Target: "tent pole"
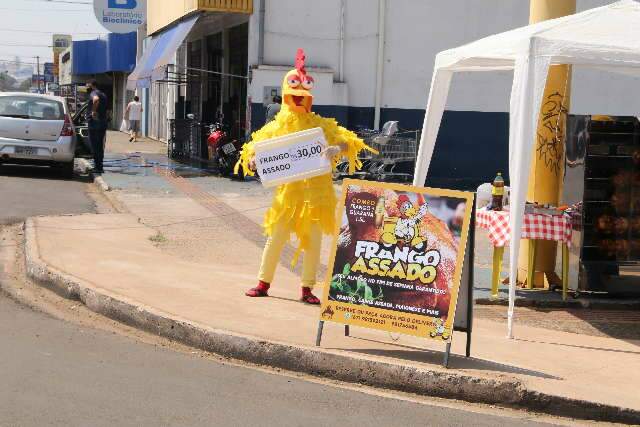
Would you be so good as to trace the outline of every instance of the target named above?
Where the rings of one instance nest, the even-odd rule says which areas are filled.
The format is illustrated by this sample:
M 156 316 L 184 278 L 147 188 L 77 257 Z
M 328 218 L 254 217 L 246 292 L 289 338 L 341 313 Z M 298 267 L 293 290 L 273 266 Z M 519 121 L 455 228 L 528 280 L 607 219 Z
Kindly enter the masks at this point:
M 533 145 L 527 142 L 532 141 L 536 133 L 535 125 L 542 103 L 545 85 L 551 60 L 549 57 L 539 56 L 529 53 L 528 57 L 516 60 L 511 97 L 510 114 L 509 154 L 510 158 L 509 169 L 512 187 L 510 205 L 510 221 L 511 237 L 508 323 L 507 338 L 513 338 L 513 330 L 516 282 L 518 270 L 518 260 L 526 200 L 526 189 L 531 170 L 531 161 L 534 152 Z
M 379 4 L 378 27 L 378 44 L 377 53 L 376 76 L 375 108 L 374 113 L 374 130 L 380 130 L 381 113 L 383 76 L 384 66 L 384 55 L 385 33 L 386 0 L 378 0 Z

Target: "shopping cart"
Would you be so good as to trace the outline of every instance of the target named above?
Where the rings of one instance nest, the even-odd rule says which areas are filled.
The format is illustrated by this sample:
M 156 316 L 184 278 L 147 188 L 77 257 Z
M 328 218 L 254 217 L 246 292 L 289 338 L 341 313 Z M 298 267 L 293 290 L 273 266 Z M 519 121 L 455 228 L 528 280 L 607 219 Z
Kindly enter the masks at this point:
M 414 172 L 420 131 L 414 130 L 409 131 L 399 129 L 397 121 L 386 122 L 381 131 L 366 129 L 356 129 L 356 134 L 365 141 L 367 145 L 379 152 L 375 154 L 364 150 L 361 158 L 362 168 L 354 174 L 349 174 L 347 162 L 338 165 L 334 175 L 336 179 L 351 178 L 389 182 L 412 182 Z

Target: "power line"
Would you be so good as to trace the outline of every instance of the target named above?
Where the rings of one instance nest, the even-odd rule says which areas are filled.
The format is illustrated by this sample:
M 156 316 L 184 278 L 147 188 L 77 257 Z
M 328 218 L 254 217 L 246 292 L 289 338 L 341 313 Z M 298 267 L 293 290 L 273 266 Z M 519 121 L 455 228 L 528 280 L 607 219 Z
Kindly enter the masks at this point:
M 50 45 L 46 45 L 26 44 L 16 44 L 0 43 L 0 46 L 20 47 L 30 47 L 47 48 L 51 48 L 54 47 Z
M 0 28 L 0 31 L 13 32 L 23 32 L 43 34 L 67 34 L 63 31 L 42 31 L 34 30 L 14 29 Z M 105 32 L 106 33 L 92 32 L 74 32 L 71 34 L 84 35 L 99 35 L 108 34 Z
M 0 60 L 0 64 L 6 64 L 4 65 L 11 64 L 18 65 L 31 66 L 36 65 L 35 63 L 31 62 L 22 62 L 14 61 Z
M 68 9 L 54 8 L 52 9 L 39 7 L 38 9 L 24 9 L 8 8 L 0 7 L 0 10 L 16 11 L 23 12 L 31 12 L 39 14 L 42 14 L 43 11 L 50 12 L 80 12 L 87 13 L 88 9 Z
M 17 57 L 21 61 L 23 57 L 24 58 L 30 59 L 35 58 L 35 55 L 30 55 L 22 53 L 10 53 L 4 52 L 6 53 L 0 53 L 0 57 L 7 58 L 5 59 L 13 60 Z
M 6 58 L 8 57 L 15 58 L 17 57 L 21 59 L 24 58 L 30 59 L 34 59 L 36 57 L 33 55 L 25 55 L 21 53 L 22 54 L 15 54 L 11 55 L 11 54 L 0 53 L 0 56 L 2 56 Z M 47 57 L 47 62 L 48 60 L 50 62 L 54 60 L 50 57 Z M 19 62 L 27 63 L 21 60 Z M 34 65 L 36 64 L 34 63 L 29 63 Z
M 19 61 L 9 60 L 0 59 L 0 63 L 10 63 L 14 64 L 31 65 L 36 65 L 36 63 L 32 62 Z
M 63 0 L 29 0 L 27 1 L 37 2 L 58 3 L 72 4 L 85 5 L 91 5 L 94 3 L 88 2 L 79 1 Z

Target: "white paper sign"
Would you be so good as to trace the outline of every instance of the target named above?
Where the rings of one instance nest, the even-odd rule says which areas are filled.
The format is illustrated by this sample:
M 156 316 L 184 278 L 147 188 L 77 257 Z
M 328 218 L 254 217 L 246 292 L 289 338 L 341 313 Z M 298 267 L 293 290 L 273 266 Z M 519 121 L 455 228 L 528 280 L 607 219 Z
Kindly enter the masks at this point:
M 255 145 L 256 161 L 256 168 L 264 187 L 269 187 L 331 173 L 332 169 L 330 161 L 322 153 L 328 145 L 321 127 L 311 129 L 259 142 Z
M 146 22 L 147 6 L 147 0 L 94 0 L 94 9 L 96 17 L 103 27 L 113 33 L 127 33 L 135 31 Z

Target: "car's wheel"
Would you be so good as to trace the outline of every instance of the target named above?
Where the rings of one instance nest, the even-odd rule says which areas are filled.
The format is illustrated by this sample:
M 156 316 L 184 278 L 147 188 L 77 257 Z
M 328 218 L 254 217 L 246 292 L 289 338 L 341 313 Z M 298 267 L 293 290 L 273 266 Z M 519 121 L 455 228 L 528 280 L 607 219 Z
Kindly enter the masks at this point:
M 58 164 L 58 167 L 62 176 L 66 178 L 73 178 L 74 174 L 74 169 L 75 163 L 73 159 L 72 161 Z

